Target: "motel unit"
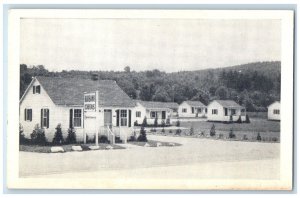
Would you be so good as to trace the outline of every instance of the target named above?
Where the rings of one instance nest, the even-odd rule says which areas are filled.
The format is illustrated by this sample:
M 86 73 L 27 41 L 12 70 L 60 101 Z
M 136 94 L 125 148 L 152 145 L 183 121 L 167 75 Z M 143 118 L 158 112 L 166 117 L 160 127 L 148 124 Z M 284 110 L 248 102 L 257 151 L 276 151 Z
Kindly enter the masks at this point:
M 52 141 L 55 131 L 56 126 L 60 123 L 62 128 L 64 139 L 67 135 L 68 128 L 74 127 L 76 131 L 77 141 L 84 141 L 86 133 L 90 138 L 95 136 L 96 130 L 100 134 L 116 137 L 120 137 L 121 140 L 126 141 L 133 131 L 133 123 L 132 114 L 135 104 L 123 90 L 119 87 L 115 81 L 107 80 L 97 80 L 74 78 L 48 77 L 34 77 L 24 94 L 20 100 L 19 108 L 20 112 L 20 124 L 23 126 L 25 137 L 29 138 L 36 124 L 37 124 L 45 130 L 45 134 L 48 141 Z
M 202 102 L 198 101 L 184 101 L 179 105 L 178 112 L 178 116 L 181 117 L 205 117 L 207 112 L 207 108 Z
M 245 108 L 236 103 L 235 101 L 231 100 L 215 100 L 211 102 L 210 102 L 208 106 L 207 107 L 208 111 L 207 112 L 207 120 L 209 121 L 213 121 L 228 122 L 232 121 L 234 122 L 238 120 L 241 115 L 241 120 L 244 121 L 246 120 L 246 112 Z
M 154 124 L 155 119 L 157 118 L 158 124 L 162 124 L 162 121 L 166 122 L 166 119 L 176 116 L 178 107 L 178 104 L 173 102 L 161 102 L 147 101 L 135 100 L 136 108 L 135 106 L 134 113 L 135 116 L 134 120 L 138 125 L 142 124 L 145 116 L 147 120 L 147 124 Z
M 276 101 L 274 102 L 268 106 L 268 120 L 275 120 L 280 121 L 280 102 L 278 101 Z

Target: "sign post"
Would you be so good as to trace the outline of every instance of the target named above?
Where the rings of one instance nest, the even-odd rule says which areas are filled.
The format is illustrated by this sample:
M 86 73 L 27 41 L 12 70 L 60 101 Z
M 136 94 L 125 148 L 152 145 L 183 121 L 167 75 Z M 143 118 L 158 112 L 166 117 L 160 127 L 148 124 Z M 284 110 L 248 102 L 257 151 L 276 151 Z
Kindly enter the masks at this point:
M 98 146 L 98 134 L 99 126 L 98 128 L 99 123 L 98 116 L 99 118 L 98 105 L 98 91 L 93 92 L 85 93 L 84 94 L 84 112 L 90 113 L 95 115 L 91 117 L 97 118 L 96 119 L 95 127 L 96 137 L 96 146 Z M 86 144 L 86 131 L 84 126 L 84 144 Z

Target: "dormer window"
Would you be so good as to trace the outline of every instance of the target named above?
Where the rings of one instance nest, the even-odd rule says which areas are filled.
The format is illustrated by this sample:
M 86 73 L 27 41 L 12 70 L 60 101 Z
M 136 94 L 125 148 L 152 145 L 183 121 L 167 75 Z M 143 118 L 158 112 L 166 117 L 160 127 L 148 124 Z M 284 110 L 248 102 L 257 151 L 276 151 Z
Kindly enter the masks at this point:
M 33 94 L 40 94 L 41 90 L 40 85 L 36 85 L 38 86 L 33 86 Z

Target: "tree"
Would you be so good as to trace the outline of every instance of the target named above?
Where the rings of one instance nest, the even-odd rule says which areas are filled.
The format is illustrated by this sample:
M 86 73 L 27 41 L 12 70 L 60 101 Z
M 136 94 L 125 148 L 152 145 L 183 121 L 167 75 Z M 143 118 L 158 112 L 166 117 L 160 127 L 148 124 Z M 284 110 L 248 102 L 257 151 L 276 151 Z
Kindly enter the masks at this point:
M 216 132 L 215 131 L 215 125 L 213 124 L 210 130 L 210 136 L 215 136 Z
M 147 127 L 147 117 L 145 116 L 143 120 L 142 125 L 143 127 Z
M 126 73 L 130 73 L 131 70 L 129 66 L 126 66 L 124 69 L 124 70 Z
M 21 144 L 25 143 L 26 139 L 24 134 L 24 130 L 22 125 L 20 123 L 19 126 L 19 143 Z
M 228 94 L 229 96 L 228 90 L 225 86 L 221 86 L 217 88 L 215 94 L 218 98 L 219 99 L 224 100 L 228 99 Z
M 61 126 L 61 124 L 58 124 L 56 128 L 56 133 L 55 131 L 54 137 L 52 142 L 54 143 L 52 144 L 62 144 L 64 142 Z
M 45 133 L 44 129 L 40 128 L 39 125 L 40 124 L 36 124 L 34 129 L 30 136 L 31 136 L 31 140 L 33 144 L 44 145 L 46 145 L 47 141 L 46 136 L 45 138 Z
M 72 144 L 76 143 L 76 132 L 74 128 L 73 127 L 68 129 L 68 134 L 66 140 L 66 141 L 68 144 Z M 87 137 L 86 139 L 88 139 Z
M 140 135 L 139 135 L 137 140 L 141 142 L 147 142 L 148 141 L 147 138 L 146 132 L 143 125 L 142 124 L 140 131 Z

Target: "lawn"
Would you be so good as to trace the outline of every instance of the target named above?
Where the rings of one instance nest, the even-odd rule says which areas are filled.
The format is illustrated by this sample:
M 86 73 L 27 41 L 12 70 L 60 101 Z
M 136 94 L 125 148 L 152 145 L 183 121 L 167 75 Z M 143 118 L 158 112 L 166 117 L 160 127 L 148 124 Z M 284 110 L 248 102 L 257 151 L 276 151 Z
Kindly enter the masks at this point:
M 51 153 L 51 147 L 53 146 L 48 146 L 30 145 L 20 145 L 19 150 L 22 151 L 30 152 L 47 153 Z M 72 146 L 81 146 L 83 151 L 86 151 L 91 150 L 88 147 L 96 144 L 70 144 L 68 145 L 60 145 L 62 146 L 65 152 L 71 152 L 72 150 Z M 99 146 L 100 147 L 99 150 L 104 150 L 107 148 L 105 147 L 111 144 L 100 143 Z M 110 145 L 114 148 L 112 149 L 125 149 L 124 147 L 117 145 Z
M 150 146 L 148 147 L 157 147 L 157 143 L 160 143 L 162 147 L 163 146 L 179 146 L 182 144 L 174 143 L 172 142 L 173 145 L 170 145 L 170 142 L 163 142 L 151 140 L 148 140 L 148 142 L 144 142 L 131 141 L 127 142 L 127 143 L 139 146 L 145 146 L 146 143 Z

